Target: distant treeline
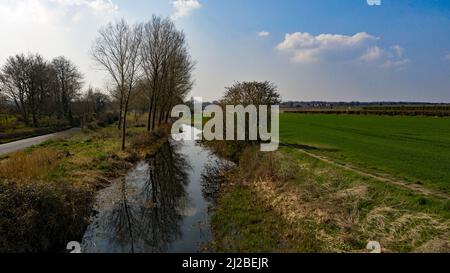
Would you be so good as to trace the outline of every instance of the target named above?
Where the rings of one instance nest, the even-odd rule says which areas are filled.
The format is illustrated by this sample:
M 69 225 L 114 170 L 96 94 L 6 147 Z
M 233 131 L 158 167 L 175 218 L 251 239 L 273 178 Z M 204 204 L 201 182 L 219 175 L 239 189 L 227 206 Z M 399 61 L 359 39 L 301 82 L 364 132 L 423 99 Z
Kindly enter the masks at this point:
M 376 110 L 371 107 L 381 108 L 377 110 L 383 110 L 387 107 L 396 107 L 392 110 L 398 110 L 397 107 L 450 107 L 450 104 L 442 103 L 415 102 L 392 102 L 388 101 L 382 102 L 361 102 L 357 101 L 345 102 L 338 102 L 316 101 L 288 101 L 281 103 L 280 108 L 311 109 L 353 109 L 357 108 L 360 109 L 365 108 L 370 106 L 372 110 Z
M 284 112 L 303 114 L 336 114 L 340 115 L 344 114 L 355 115 L 373 115 L 406 116 L 431 116 L 446 117 L 450 116 L 450 107 L 390 107 L 364 107 L 364 108 L 352 110 L 350 109 L 347 110 L 343 109 L 329 110 L 325 109 L 309 110 L 302 110 L 288 109 Z
M 428 112 L 431 111 L 435 112 L 437 111 L 450 112 L 450 105 L 408 105 L 394 106 L 390 105 L 392 106 L 373 106 L 363 107 L 364 110 L 372 110 L 393 111 L 424 111 Z

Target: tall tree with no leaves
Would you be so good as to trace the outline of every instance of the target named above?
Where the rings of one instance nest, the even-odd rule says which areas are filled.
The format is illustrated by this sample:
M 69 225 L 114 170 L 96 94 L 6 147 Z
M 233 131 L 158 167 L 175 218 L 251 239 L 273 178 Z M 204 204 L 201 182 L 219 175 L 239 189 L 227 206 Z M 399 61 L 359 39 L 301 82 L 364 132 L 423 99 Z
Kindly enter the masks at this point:
M 184 98 L 191 88 L 193 84 L 191 75 L 194 67 L 194 63 L 190 58 L 184 33 L 177 30 L 173 22 L 169 18 L 164 19 L 154 15 L 151 20 L 143 25 L 143 40 L 141 48 L 141 57 L 143 70 L 147 85 L 147 94 L 149 102 L 147 129 L 150 131 L 163 122 L 167 122 L 171 108 L 175 105 L 183 102 Z
M 70 121 L 72 121 L 72 114 L 71 103 L 77 96 L 82 86 L 82 80 L 83 76 L 79 71 L 76 65 L 74 65 L 71 61 L 64 57 L 60 57 L 53 59 L 52 64 L 51 64 L 55 74 L 56 78 L 55 90 L 54 99 L 56 103 L 57 108 L 57 113 L 58 117 L 62 116 L 66 118 Z
M 40 54 L 30 54 L 26 56 L 22 54 L 8 58 L 0 76 L 0 88 L 14 103 L 25 123 L 29 125 L 29 118 L 31 114 L 32 124 L 35 128 L 39 126 L 39 118 L 41 113 L 43 101 L 51 94 L 53 78 L 52 69 Z
M 94 45 L 91 52 L 93 59 L 105 69 L 109 73 L 117 87 L 119 94 L 120 103 L 121 123 L 119 126 L 122 130 L 122 150 L 125 150 L 126 126 L 128 105 L 134 89 L 139 79 L 139 75 L 140 65 L 138 55 L 142 37 L 142 25 L 136 25 L 132 27 L 123 19 L 114 23 L 110 23 L 104 27 L 99 32 L 99 36 Z

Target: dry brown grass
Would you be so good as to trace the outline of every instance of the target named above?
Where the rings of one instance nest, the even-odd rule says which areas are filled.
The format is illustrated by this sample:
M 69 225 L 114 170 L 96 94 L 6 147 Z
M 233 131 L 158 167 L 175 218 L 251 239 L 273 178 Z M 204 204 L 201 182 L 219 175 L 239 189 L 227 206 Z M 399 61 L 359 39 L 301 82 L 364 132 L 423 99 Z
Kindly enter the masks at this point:
M 50 148 L 44 148 L 42 149 L 37 149 L 30 153 L 24 152 L 20 152 L 13 154 L 4 160 L 0 161 L 0 177 L 6 179 L 13 179 L 17 181 L 32 180 L 40 180 L 46 178 L 52 170 L 56 167 L 58 163 L 64 156 L 60 151 Z
M 285 164 L 280 164 L 283 159 L 282 154 L 278 152 L 264 153 L 258 152 L 259 147 L 251 147 L 244 150 L 240 158 L 238 174 L 238 178 L 243 183 L 249 183 L 256 180 L 286 181 L 295 177 L 296 166 L 295 166 L 289 162 L 285 162 Z

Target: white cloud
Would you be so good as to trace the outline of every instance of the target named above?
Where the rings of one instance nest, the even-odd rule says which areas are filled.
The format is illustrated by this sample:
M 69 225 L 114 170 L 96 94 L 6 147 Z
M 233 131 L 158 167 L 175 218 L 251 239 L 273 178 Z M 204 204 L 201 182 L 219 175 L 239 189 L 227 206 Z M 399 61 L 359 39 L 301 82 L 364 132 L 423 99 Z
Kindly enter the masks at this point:
M 0 17 L 3 23 L 22 23 L 29 22 L 43 24 L 54 22 L 63 19 L 72 18 L 74 15 L 80 17 L 81 12 L 86 13 L 93 12 L 102 15 L 109 15 L 117 12 L 119 7 L 109 0 L 36 0 L 14 1 L 6 0 L 0 4 Z
M 78 65 L 81 71 L 86 77 L 86 84 L 92 83 L 100 88 L 103 84 L 103 74 L 93 70 L 93 63 L 89 55 L 89 51 L 92 41 L 96 38 L 98 29 L 107 22 L 112 20 L 119 15 L 119 8 L 115 3 L 109 0 L 23 0 L 19 1 L 11 0 L 0 0 L 0 16 L 2 24 L 0 24 L 0 32 L 4 38 L 0 45 L 0 67 L 8 56 L 21 53 L 40 53 L 48 59 L 62 55 L 66 56 Z
M 394 45 L 388 49 L 384 49 L 378 46 L 377 41 L 381 39 L 365 32 L 359 32 L 354 35 L 326 34 L 322 34 L 315 36 L 309 33 L 296 32 L 291 34 L 286 34 L 285 38 L 281 43 L 277 45 L 276 49 L 289 55 L 292 62 L 301 64 L 336 61 L 358 61 L 364 63 L 374 63 L 384 67 L 396 67 L 405 65 L 410 63 L 410 60 L 403 58 L 404 49 L 398 45 Z
M 258 32 L 257 35 L 260 37 L 268 37 L 270 34 L 270 32 L 264 31 L 260 31 L 262 32 Z
M 278 50 L 285 52 L 291 55 L 291 61 L 299 63 L 310 63 L 317 62 L 328 59 L 332 59 L 341 55 L 345 55 L 355 51 L 360 51 L 363 46 L 373 41 L 378 39 L 378 38 L 363 32 L 358 33 L 352 36 L 333 34 L 322 34 L 315 36 L 309 33 L 303 33 L 298 32 L 290 34 L 286 34 L 284 41 L 280 43 L 277 47 Z
M 365 62 L 371 62 L 379 60 L 383 57 L 384 52 L 381 48 L 377 46 L 375 46 L 368 48 L 368 49 L 359 59 Z
M 52 0 L 50 1 L 55 2 L 61 5 L 82 7 L 84 6 L 92 9 L 93 10 L 100 12 L 105 12 L 109 13 L 118 11 L 118 6 L 115 4 L 110 0 Z
M 408 59 L 401 59 L 397 60 L 388 60 L 382 64 L 382 67 L 389 68 L 396 68 L 403 67 L 410 64 L 412 62 Z
M 393 45 L 395 46 L 390 47 L 390 49 L 385 51 L 384 54 L 384 63 L 380 66 L 387 68 L 400 68 L 405 66 L 411 64 L 411 60 L 403 57 L 404 55 L 404 48 L 398 45 Z
M 399 45 L 395 45 L 387 49 L 383 49 L 377 46 L 369 47 L 366 52 L 360 57 L 360 61 L 367 63 L 373 63 L 378 64 L 382 67 L 386 68 L 401 67 L 405 66 L 411 63 L 411 60 L 407 59 L 408 58 L 403 58 L 404 53 L 404 49 Z
M 201 3 L 197 0 L 172 0 L 172 4 L 175 9 L 175 13 L 173 16 L 174 19 L 176 19 L 188 16 L 191 12 L 202 7 Z
M 398 57 L 402 57 L 404 52 L 404 50 L 401 46 L 397 45 L 392 46 L 391 48 Z

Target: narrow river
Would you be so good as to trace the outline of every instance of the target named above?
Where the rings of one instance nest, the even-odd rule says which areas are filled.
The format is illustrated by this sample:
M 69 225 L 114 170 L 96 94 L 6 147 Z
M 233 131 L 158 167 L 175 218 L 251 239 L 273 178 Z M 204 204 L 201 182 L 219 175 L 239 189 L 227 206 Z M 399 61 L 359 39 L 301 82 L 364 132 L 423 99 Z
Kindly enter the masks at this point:
M 175 136 L 162 146 L 156 154 L 150 158 L 137 164 L 128 174 L 125 178 L 116 181 L 98 193 L 95 208 L 96 212 L 84 235 L 82 243 L 82 250 L 86 253 L 181 253 L 192 253 L 210 251 L 207 244 L 211 239 L 211 233 L 208 213 L 213 201 L 209 193 L 213 193 L 216 186 L 211 183 L 211 179 L 206 179 L 208 170 L 224 163 L 222 160 L 193 140 L 185 139 L 190 134 L 197 135 L 202 132 L 189 126 L 185 126 L 182 134 Z

